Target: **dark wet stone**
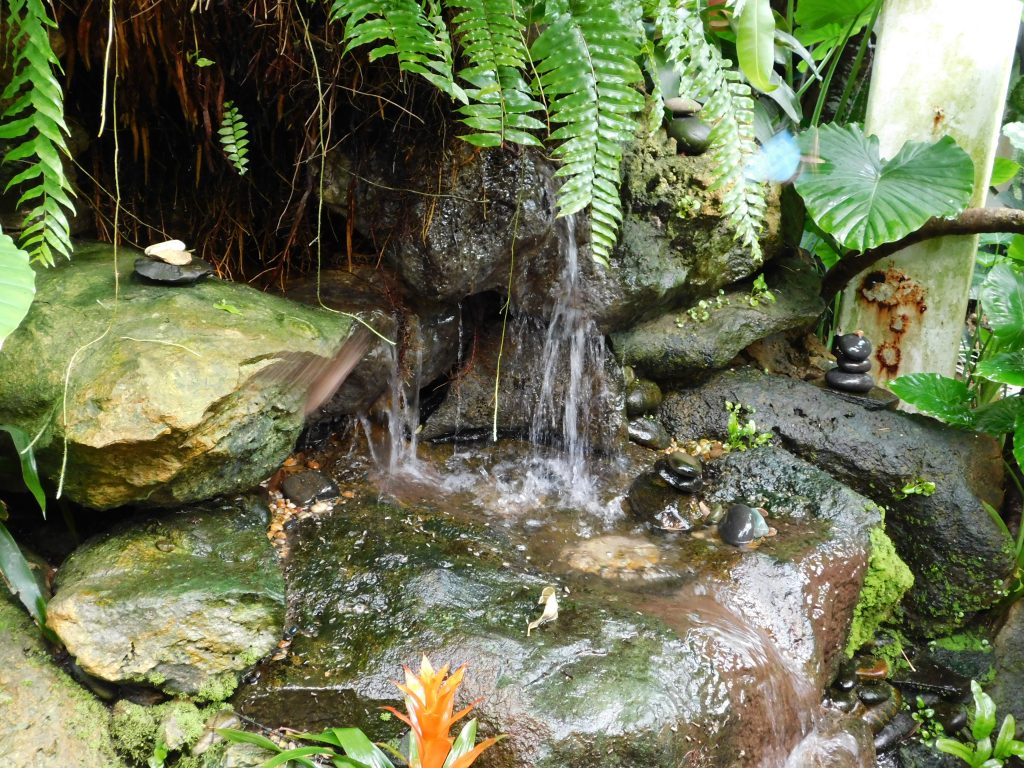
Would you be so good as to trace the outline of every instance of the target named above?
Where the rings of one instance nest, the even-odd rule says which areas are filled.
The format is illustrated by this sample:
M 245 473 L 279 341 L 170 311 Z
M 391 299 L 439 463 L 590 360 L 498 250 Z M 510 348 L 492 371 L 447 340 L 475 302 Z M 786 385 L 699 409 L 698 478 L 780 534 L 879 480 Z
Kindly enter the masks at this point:
M 670 137 L 676 140 L 678 150 L 689 155 L 699 155 L 706 151 L 710 142 L 711 125 L 702 119 L 695 117 L 683 117 L 671 120 L 667 127 L 667 132 Z
M 888 677 L 890 670 L 888 663 L 883 659 L 864 658 L 859 660 L 855 672 L 858 679 L 862 681 L 876 681 L 883 680 Z
M 872 364 L 870 360 L 856 361 L 841 358 L 837 360 L 838 368 L 844 372 L 853 373 L 866 373 L 871 370 Z
M 968 716 L 967 709 L 964 704 L 951 702 L 940 702 L 933 707 L 934 713 L 934 719 L 940 723 L 947 734 L 954 734 L 961 730 L 968 723 Z M 997 706 L 997 722 L 1001 722 L 1003 714 L 999 712 Z
M 880 753 L 889 751 L 896 747 L 899 743 L 913 734 L 919 726 L 918 722 L 914 720 L 910 712 L 904 711 L 897 714 L 879 730 L 875 736 L 874 743 L 876 752 Z
M 663 397 L 660 387 L 653 381 L 642 379 L 636 379 L 626 392 L 626 410 L 628 418 L 634 418 L 654 412 L 661 404 Z
M 654 466 L 654 472 L 670 486 L 678 491 L 689 494 L 696 493 L 702 488 L 703 482 L 701 477 L 681 477 L 670 468 L 666 459 L 659 459 Z
M 859 700 L 867 706 L 872 706 L 888 700 L 892 697 L 894 690 L 892 686 L 886 683 L 881 683 L 872 685 L 861 685 L 856 688 L 856 693 Z
M 852 361 L 864 361 L 868 359 L 872 351 L 872 346 L 870 342 L 866 337 L 856 334 L 846 334 L 835 338 L 833 346 L 833 350 L 837 357 L 843 357 Z
M 870 706 L 862 713 L 861 718 L 869 727 L 873 734 L 877 734 L 894 719 L 897 713 L 901 711 L 903 704 L 903 700 L 899 690 L 890 686 L 888 697 Z
M 914 661 L 914 669 L 901 669 L 894 671 L 889 680 L 894 684 L 906 691 L 935 693 L 947 700 L 961 701 L 970 695 L 970 680 L 926 658 L 919 658 Z
M 663 450 L 671 445 L 671 439 L 664 427 L 657 420 L 650 418 L 640 418 L 629 421 L 628 426 L 628 434 L 630 440 L 642 446 L 657 450 Z
M 995 672 L 993 681 L 987 689 L 997 706 L 997 710 L 1003 715 L 1013 714 L 1018 723 L 1024 722 L 1024 600 L 1017 600 L 1010 608 L 1005 622 L 999 631 L 993 643 L 993 649 L 995 653 Z
M 757 538 L 758 524 L 764 525 L 764 519 L 758 511 L 744 504 L 737 503 L 730 506 L 724 518 L 718 525 L 718 530 L 723 540 L 730 544 L 737 546 L 750 543 Z
M 856 693 L 853 689 L 844 690 L 834 687 L 829 689 L 829 700 L 832 707 L 846 713 L 850 712 L 856 707 L 858 700 Z
M 701 478 L 703 475 L 703 463 L 701 459 L 684 451 L 674 451 L 665 458 L 668 468 L 680 478 L 689 479 Z
M 856 670 L 856 664 L 851 660 L 846 660 L 841 665 L 832 685 L 835 689 L 846 691 L 854 689 L 857 683 Z
M 195 258 L 187 265 L 174 265 L 147 257 L 136 258 L 134 269 L 135 273 L 141 277 L 153 282 L 175 285 L 181 285 L 194 283 L 215 273 L 213 265 L 201 259 Z
M 848 392 L 859 393 L 865 393 L 871 390 L 874 386 L 874 381 L 870 375 L 866 374 L 858 374 L 845 372 L 837 368 L 826 371 L 825 379 L 828 385 L 832 388 Z
M 338 497 L 340 492 L 338 487 L 330 477 L 317 470 L 308 470 L 288 475 L 281 484 L 281 490 L 284 496 L 299 506 L 305 506 L 317 501 Z
M 728 438 L 728 415 L 721 404 L 726 400 L 754 407 L 757 430 L 775 433 L 789 449 L 887 508 L 886 531 L 916 578 L 903 603 L 915 633 L 934 636 L 949 633 L 980 611 L 1000 602 L 1015 566 L 1014 541 L 987 513 L 983 503 L 999 508 L 1002 502 L 1003 468 L 1000 443 L 986 436 L 953 428 L 922 416 L 878 408 L 870 399 L 844 395 L 787 377 L 769 375 L 748 367 L 714 374 L 700 386 L 667 394 L 658 417 L 678 442 L 704 437 L 723 440 Z M 908 479 L 922 476 L 937 485 L 932 496 L 910 495 L 904 499 L 894 499 L 891 489 L 900 489 Z
M 630 510 L 635 518 L 657 529 L 669 531 L 689 531 L 703 523 L 703 514 L 693 496 L 680 494 L 679 489 L 669 483 L 666 477 L 671 477 L 675 483 L 681 481 L 667 469 L 663 472 L 649 472 L 641 474 L 631 485 L 627 497 Z

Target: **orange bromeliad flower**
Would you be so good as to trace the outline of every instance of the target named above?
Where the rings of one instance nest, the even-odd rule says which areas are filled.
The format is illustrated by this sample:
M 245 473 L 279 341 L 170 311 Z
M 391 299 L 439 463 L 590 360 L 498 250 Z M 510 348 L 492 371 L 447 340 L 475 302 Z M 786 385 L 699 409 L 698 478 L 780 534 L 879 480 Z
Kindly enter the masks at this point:
M 455 740 L 449 734 L 452 725 L 471 711 L 474 703 L 454 714 L 454 698 L 466 669 L 464 665 L 448 676 L 449 664 L 436 671 L 424 655 L 418 677 L 408 666 L 404 667 L 406 680 L 405 685 L 395 682 L 396 686 L 405 694 L 406 716 L 392 707 L 384 707 L 409 726 L 412 732 L 415 749 L 409 768 L 443 768 Z M 448 768 L 468 768 L 482 752 L 496 742 L 498 738 L 488 738 L 455 760 Z

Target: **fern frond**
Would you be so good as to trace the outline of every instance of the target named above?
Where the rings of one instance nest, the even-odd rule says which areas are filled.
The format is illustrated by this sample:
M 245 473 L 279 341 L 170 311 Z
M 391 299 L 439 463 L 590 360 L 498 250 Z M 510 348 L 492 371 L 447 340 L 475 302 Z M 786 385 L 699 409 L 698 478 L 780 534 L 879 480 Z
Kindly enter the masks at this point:
M 6 190 L 21 184 L 30 185 L 17 201 L 17 207 L 32 204 L 19 244 L 33 259 L 50 265 L 54 264 L 54 252 L 70 258 L 71 246 L 67 212 L 75 212 L 70 198 L 73 193 L 65 173 L 61 157 L 68 155 L 65 137 L 69 132 L 64 119 L 62 90 L 53 71 L 60 65 L 50 45 L 47 29 L 56 25 L 48 16 L 41 0 L 8 0 L 7 27 L 14 32 L 9 41 L 9 49 L 13 55 L 11 79 L 0 97 L 0 101 L 8 104 L 0 116 L 0 138 L 14 142 L 2 159 L 6 164 L 27 161 L 27 166 L 8 182 Z
M 476 132 L 460 137 L 476 146 L 499 146 L 506 141 L 537 146 L 541 143 L 531 132 L 545 127 L 532 113 L 544 110 L 544 105 L 533 98 L 523 76 L 529 54 L 523 38 L 524 28 L 522 9 L 518 0 L 449 0 L 448 5 L 463 9 L 452 21 L 463 54 L 470 65 L 458 73 L 471 87 L 465 90 L 471 102 L 459 109 L 462 122 Z
M 763 258 L 758 238 L 762 227 L 766 208 L 763 185 L 745 177 L 746 166 L 757 151 L 753 127 L 753 102 L 749 86 L 744 83 L 741 76 L 706 38 L 696 2 L 692 0 L 658 0 L 656 18 L 668 56 L 681 78 L 680 90 L 690 97 L 703 102 L 701 116 L 711 124 L 709 151 L 716 161 L 716 178 L 711 188 L 722 189 L 723 212 L 736 232 L 736 237 L 749 247 L 756 260 Z
M 643 80 L 636 60 L 639 54 L 638 27 L 630 17 L 629 6 L 621 6 L 613 0 L 572 0 L 561 2 L 548 2 L 547 27 L 531 46 L 540 88 L 548 100 L 550 121 L 561 125 L 549 138 L 560 143 L 552 153 L 563 163 L 555 174 L 565 179 L 558 193 L 559 215 L 567 216 L 591 205 L 591 244 L 593 257 L 606 265 L 622 218 L 619 190 L 623 145 L 634 139 L 638 126 L 636 115 L 644 107 L 644 98 L 635 87 Z
M 345 54 L 362 45 L 378 44 L 369 51 L 370 62 L 389 55 L 397 55 L 400 71 L 418 74 L 454 99 L 464 104 L 468 102 L 466 94 L 454 80 L 451 42 L 437 0 L 424 0 L 423 6 L 415 0 L 332 0 L 329 15 L 331 21 L 344 21 Z
M 223 150 L 231 163 L 240 175 L 245 175 L 248 169 L 248 127 L 246 121 L 232 101 L 226 101 L 223 106 L 223 118 L 221 126 L 218 130 L 218 137 Z

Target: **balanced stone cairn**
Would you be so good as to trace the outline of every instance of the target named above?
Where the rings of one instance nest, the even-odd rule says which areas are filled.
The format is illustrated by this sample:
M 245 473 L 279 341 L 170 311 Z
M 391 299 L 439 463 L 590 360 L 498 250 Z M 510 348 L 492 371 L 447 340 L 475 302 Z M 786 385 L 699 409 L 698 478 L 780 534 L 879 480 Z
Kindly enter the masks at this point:
M 864 336 L 862 330 L 854 333 L 837 336 L 834 341 L 833 352 L 837 360 L 837 367 L 828 371 L 825 377 L 827 385 L 832 389 L 854 393 L 867 393 L 874 387 L 874 381 L 869 372 L 871 368 L 870 356 L 872 351 L 872 346 L 869 340 Z

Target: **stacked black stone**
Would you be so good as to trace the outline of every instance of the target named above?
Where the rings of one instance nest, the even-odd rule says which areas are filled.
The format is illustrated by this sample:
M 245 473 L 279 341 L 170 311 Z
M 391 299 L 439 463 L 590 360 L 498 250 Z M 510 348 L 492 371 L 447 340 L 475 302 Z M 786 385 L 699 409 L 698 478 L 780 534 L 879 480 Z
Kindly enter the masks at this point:
M 828 386 L 837 390 L 856 393 L 867 393 L 874 387 L 874 381 L 870 374 L 871 364 L 869 358 L 873 348 L 870 341 L 859 332 L 837 336 L 834 341 L 833 352 L 837 360 L 837 367 L 828 371 L 825 378 Z

